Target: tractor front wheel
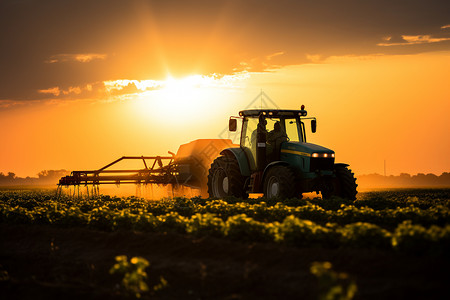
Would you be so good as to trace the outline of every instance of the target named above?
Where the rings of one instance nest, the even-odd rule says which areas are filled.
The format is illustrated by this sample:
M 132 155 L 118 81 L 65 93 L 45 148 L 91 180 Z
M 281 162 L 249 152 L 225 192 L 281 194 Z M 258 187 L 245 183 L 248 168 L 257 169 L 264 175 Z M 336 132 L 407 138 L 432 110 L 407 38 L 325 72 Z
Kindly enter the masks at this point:
M 322 197 L 325 199 L 329 198 L 332 196 L 337 196 L 345 199 L 352 200 L 356 200 L 357 190 L 356 178 L 354 177 L 354 173 L 344 165 L 335 165 L 335 173 L 336 177 L 333 181 L 330 189 L 326 191 L 322 191 Z
M 274 198 L 287 199 L 295 197 L 295 175 L 292 170 L 288 167 L 283 165 L 277 165 L 270 169 L 265 177 L 264 182 L 264 193 L 267 198 Z
M 248 194 L 246 193 L 244 185 L 245 183 L 245 177 L 241 173 L 237 160 L 233 157 L 229 156 L 220 156 L 213 161 L 209 170 L 207 187 L 208 185 L 208 192 L 210 197 L 219 198 L 230 196 L 241 198 L 247 198 Z

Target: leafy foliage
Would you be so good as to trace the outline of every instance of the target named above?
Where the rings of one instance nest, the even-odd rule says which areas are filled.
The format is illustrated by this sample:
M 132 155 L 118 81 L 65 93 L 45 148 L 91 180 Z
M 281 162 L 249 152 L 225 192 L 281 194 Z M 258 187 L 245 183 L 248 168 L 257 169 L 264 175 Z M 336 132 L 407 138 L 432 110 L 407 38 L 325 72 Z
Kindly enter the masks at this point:
M 332 269 L 332 264 L 329 262 L 313 262 L 310 268 L 310 272 L 318 278 L 319 284 L 319 300 L 351 300 L 355 295 L 357 291 L 357 286 L 354 280 L 350 279 L 347 273 L 339 273 L 333 270 Z
M 148 279 L 148 275 L 145 270 L 150 264 L 145 258 L 139 257 L 132 257 L 129 262 L 127 256 L 123 255 L 115 257 L 116 262 L 110 270 L 110 274 L 119 274 L 124 276 L 121 282 L 126 291 L 137 298 L 139 298 L 143 295 L 141 294 L 149 291 L 149 287 L 146 281 Z M 157 291 L 167 286 L 168 282 L 161 276 L 160 278 L 160 282 L 154 286 L 153 285 L 152 291 Z
M 244 200 L 232 197 L 223 199 L 179 198 L 150 201 L 134 197 L 123 198 L 103 196 L 97 199 L 75 199 L 68 196 L 56 198 L 53 193 L 46 191 L 0 191 L 0 221 L 5 223 L 47 225 L 61 227 L 83 227 L 106 231 L 125 230 L 133 230 L 147 232 L 170 232 L 193 235 L 198 237 L 209 236 L 249 242 L 276 242 L 300 247 L 307 246 L 369 248 L 387 249 L 417 253 L 439 254 L 448 253 L 450 249 L 450 190 L 416 190 L 418 191 L 372 192 L 364 194 L 358 200 L 351 202 L 336 198 L 326 201 L 318 198 L 310 199 L 287 199 L 283 201 L 263 198 Z

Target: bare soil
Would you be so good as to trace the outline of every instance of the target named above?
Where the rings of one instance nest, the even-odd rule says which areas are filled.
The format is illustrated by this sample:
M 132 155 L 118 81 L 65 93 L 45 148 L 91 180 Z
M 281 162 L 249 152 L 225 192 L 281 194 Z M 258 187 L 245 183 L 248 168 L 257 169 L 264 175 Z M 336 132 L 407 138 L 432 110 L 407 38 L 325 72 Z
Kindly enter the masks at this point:
M 251 244 L 213 238 L 197 238 L 175 234 L 140 233 L 127 231 L 105 232 L 76 228 L 66 229 L 43 226 L 33 226 L 0 224 L 0 270 L 6 271 L 8 275 L 0 281 L 0 299 L 112 299 L 127 298 L 126 294 L 119 288 L 120 276 L 108 274 L 116 255 L 142 256 L 152 263 L 147 270 L 150 285 L 155 285 L 160 275 L 170 283 L 167 288 L 154 294 L 144 294 L 142 298 L 171 299 L 317 299 L 318 288 L 317 279 L 308 270 L 313 261 L 331 261 L 334 270 L 347 273 L 356 280 L 358 291 L 356 299 L 450 299 L 449 284 L 450 258 L 440 257 L 409 255 L 373 249 L 346 249 L 294 248 L 271 243 L 265 244 L 255 243 Z

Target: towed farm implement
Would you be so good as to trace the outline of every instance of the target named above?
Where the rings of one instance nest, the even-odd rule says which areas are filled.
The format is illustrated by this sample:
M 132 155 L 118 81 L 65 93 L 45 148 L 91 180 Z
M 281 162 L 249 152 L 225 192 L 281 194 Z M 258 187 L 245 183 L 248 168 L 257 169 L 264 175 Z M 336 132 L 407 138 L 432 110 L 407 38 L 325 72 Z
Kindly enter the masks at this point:
M 170 185 L 175 188 L 182 186 L 198 189 L 202 196 L 207 196 L 206 185 L 206 180 L 207 172 L 212 161 L 219 153 L 223 149 L 232 145 L 231 140 L 225 139 L 199 139 L 180 146 L 176 154 L 169 151 L 169 156 L 124 156 L 97 170 L 92 170 L 72 171 L 70 175 L 60 178 L 57 190 L 58 195 L 62 194 L 62 188 L 74 187 L 73 191 L 73 195 L 80 195 L 80 187 L 86 187 L 87 194 L 94 197 L 99 195 L 99 185 L 109 185 L 134 184 L 138 186 L 143 185 L 155 184 L 160 185 Z M 141 161 L 143 165 L 141 169 L 120 169 L 114 168 L 121 162 L 125 162 L 129 161 Z

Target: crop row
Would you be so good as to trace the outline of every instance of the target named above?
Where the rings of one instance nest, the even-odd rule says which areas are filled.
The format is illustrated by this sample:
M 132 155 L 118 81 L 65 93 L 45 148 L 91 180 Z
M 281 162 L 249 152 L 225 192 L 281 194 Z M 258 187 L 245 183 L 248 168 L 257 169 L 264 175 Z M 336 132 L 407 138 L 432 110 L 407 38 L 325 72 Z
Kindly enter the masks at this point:
M 32 210 L 43 208 L 58 210 L 78 209 L 81 213 L 88 213 L 94 210 L 102 210 L 123 211 L 134 214 L 151 214 L 155 216 L 165 215 L 174 211 L 183 217 L 190 217 L 196 214 L 213 214 L 225 221 L 230 217 L 240 214 L 244 214 L 259 222 L 282 222 L 287 216 L 294 216 L 300 219 L 309 220 L 322 225 L 329 223 L 335 223 L 342 225 L 360 222 L 372 223 L 390 230 L 395 229 L 400 223 L 409 220 L 416 224 L 427 226 L 435 225 L 444 226 L 448 224 L 450 219 L 450 208 L 440 204 L 423 209 L 413 205 L 403 207 L 376 209 L 365 206 L 361 207 L 351 204 L 345 204 L 341 203 L 337 209 L 325 209 L 317 204 L 304 200 L 292 199 L 271 205 L 259 199 L 255 202 L 244 201 L 238 202 L 233 198 L 222 200 L 212 200 L 195 198 L 189 199 L 183 198 L 167 199 L 159 201 L 150 201 L 134 198 L 119 198 L 104 197 L 93 200 L 83 199 L 77 200 L 66 198 L 58 199 L 50 198 L 40 201 L 35 199 L 5 198 L 0 203 L 8 207 L 20 207 Z M 302 201 L 301 205 L 290 205 L 296 202 Z M 335 197 L 334 201 L 343 201 Z
M 27 224 L 42 224 L 60 227 L 84 227 L 107 231 L 120 230 L 135 230 L 145 232 L 168 232 L 185 233 L 197 236 L 208 236 L 226 238 L 240 241 L 263 242 L 274 242 L 297 246 L 345 247 L 362 248 L 392 249 L 410 252 L 440 254 L 450 253 L 450 225 L 440 226 L 433 225 L 428 228 L 408 221 L 401 222 L 392 232 L 373 224 L 364 222 L 353 223 L 342 226 L 330 223 L 323 225 L 291 215 L 287 216 L 280 222 L 264 222 L 258 221 L 244 214 L 238 214 L 230 216 L 224 219 L 213 213 L 196 213 L 187 217 L 175 212 L 157 215 L 142 211 L 131 212 L 129 209 L 113 210 L 105 208 L 96 208 L 88 212 L 83 212 L 77 207 L 62 209 L 57 206 L 37 207 L 29 209 L 18 206 L 12 207 L 1 203 L 0 208 L 0 223 Z
M 320 198 L 290 199 L 268 199 L 264 198 L 252 199 L 240 199 L 231 197 L 222 200 L 230 204 L 240 203 L 257 204 L 263 202 L 268 206 L 273 206 L 280 202 L 288 206 L 296 207 L 310 204 L 314 204 L 326 210 L 336 210 L 340 208 L 342 204 L 347 205 L 352 205 L 358 208 L 367 207 L 377 210 L 392 209 L 409 207 L 413 206 L 422 209 L 427 209 L 436 206 L 444 206 L 450 209 L 450 189 L 402 189 L 400 190 L 378 191 L 366 192 L 358 194 L 358 199 L 355 201 L 346 200 L 338 198 L 333 198 L 325 201 Z M 39 206 L 41 202 L 47 202 L 55 199 L 55 191 L 23 190 L 24 191 L 9 190 L 0 190 L 0 202 L 15 202 L 19 205 L 27 205 L 23 207 Z M 76 199 L 66 196 L 61 197 L 58 201 L 70 205 L 83 205 L 87 207 L 98 207 L 106 205 L 114 205 L 118 208 L 122 208 L 137 207 L 142 208 L 150 202 L 134 197 L 125 198 L 113 197 L 102 195 L 99 199 L 91 200 Z M 203 199 L 195 197 L 191 199 L 195 204 L 204 205 L 212 199 Z

